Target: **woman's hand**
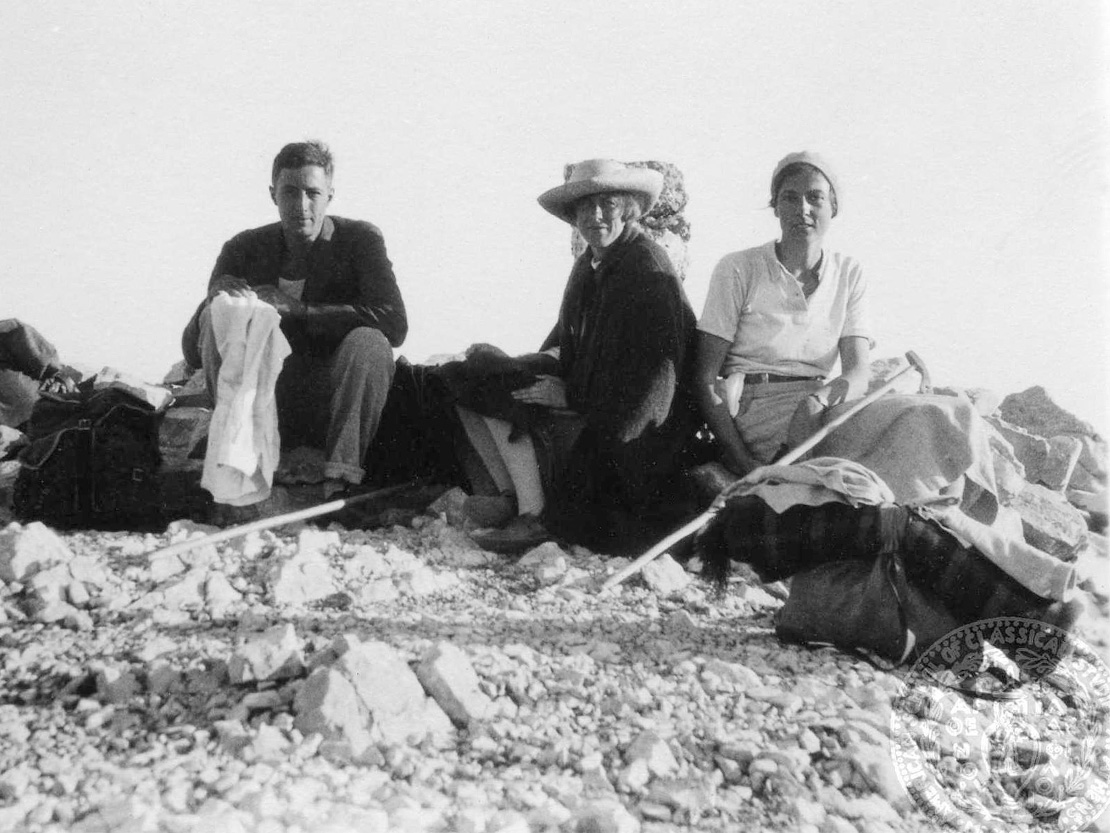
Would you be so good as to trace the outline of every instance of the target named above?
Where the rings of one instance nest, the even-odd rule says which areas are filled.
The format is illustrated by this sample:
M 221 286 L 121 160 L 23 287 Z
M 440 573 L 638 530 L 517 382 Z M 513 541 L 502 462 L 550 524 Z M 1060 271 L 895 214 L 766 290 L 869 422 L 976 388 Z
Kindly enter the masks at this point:
M 568 407 L 565 382 L 560 377 L 549 375 L 540 375 L 532 385 L 513 391 L 511 395 L 515 400 L 523 403 L 563 409 Z

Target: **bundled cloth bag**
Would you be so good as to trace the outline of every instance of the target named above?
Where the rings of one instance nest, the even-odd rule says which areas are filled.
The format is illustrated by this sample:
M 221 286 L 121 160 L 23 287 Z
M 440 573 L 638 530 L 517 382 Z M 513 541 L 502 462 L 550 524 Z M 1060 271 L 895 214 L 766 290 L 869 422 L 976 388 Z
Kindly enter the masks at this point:
M 82 385 L 76 393 L 63 395 L 44 393 L 36 403 L 26 430 L 31 443 L 19 454 L 21 466 L 13 491 L 13 512 L 20 521 L 40 521 L 59 528 L 158 530 L 165 526 L 161 488 L 158 476 L 160 464 L 159 429 L 164 409 L 158 409 L 129 392 L 113 387 L 96 390 L 91 385 Z
M 1074 568 L 1017 541 L 1006 549 L 990 546 L 989 558 L 978 547 L 988 548 L 989 538 L 981 534 L 972 546 L 968 528 L 958 537 L 938 521 L 936 510 L 895 505 L 886 483 L 858 463 L 832 458 L 818 458 L 803 464 L 759 468 L 718 497 L 716 514 L 697 539 L 709 576 L 724 588 L 732 559 L 749 563 L 764 582 L 791 578 L 790 596 L 776 618 L 776 632 L 785 642 L 833 644 L 845 649 L 869 652 L 895 664 L 911 660 L 952 629 L 974 621 L 1000 616 L 1021 616 L 1070 630 L 1081 608 L 1068 598 L 1075 581 Z M 1023 581 L 1036 561 L 1037 581 Z

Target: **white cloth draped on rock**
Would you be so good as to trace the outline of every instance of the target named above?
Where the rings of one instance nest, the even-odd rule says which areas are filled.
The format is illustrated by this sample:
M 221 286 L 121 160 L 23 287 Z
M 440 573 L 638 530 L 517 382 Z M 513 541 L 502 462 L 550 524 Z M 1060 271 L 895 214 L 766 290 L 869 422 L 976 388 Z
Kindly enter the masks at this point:
M 280 459 L 280 439 L 275 394 L 276 382 L 291 348 L 280 329 L 280 316 L 274 308 L 252 294 L 236 298 L 220 292 L 210 303 L 211 326 L 221 358 L 215 406 L 209 429 L 207 450 L 200 484 L 210 492 L 216 502 L 239 506 L 257 503 L 269 497 L 274 473 Z

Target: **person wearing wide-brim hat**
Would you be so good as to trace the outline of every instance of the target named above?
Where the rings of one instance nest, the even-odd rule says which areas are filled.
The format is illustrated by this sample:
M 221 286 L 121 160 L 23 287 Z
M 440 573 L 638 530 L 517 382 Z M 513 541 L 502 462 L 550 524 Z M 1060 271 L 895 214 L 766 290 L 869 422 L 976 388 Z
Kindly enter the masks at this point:
M 688 390 L 695 318 L 668 254 L 645 234 L 638 221 L 657 202 L 664 184 L 660 172 L 604 159 L 592 159 L 573 165 L 565 182 L 542 193 L 537 200 L 545 210 L 576 228 L 588 245 L 572 267 L 555 327 L 540 349 L 554 358 L 532 382 L 512 391 L 513 400 L 550 416 L 537 430 L 553 430 L 560 439 L 539 444 L 545 449 L 561 448 L 545 470 L 555 474 L 545 477 L 543 523 L 557 536 L 607 553 L 628 552 L 643 546 L 693 507 L 678 500 L 680 451 L 693 435 L 697 408 Z

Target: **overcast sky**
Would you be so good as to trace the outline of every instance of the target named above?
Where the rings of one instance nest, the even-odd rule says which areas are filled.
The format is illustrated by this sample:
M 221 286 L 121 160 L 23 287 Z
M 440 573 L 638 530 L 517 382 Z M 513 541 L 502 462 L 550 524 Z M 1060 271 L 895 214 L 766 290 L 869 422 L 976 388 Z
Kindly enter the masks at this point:
M 878 357 L 918 351 L 940 384 L 991 388 L 1003 394 L 1036 384 L 1105 432 L 1108 425 L 1108 298 L 1107 35 L 1103 3 L 828 2 L 386 2 L 270 3 L 5 3 L 0 10 L 0 152 L 5 174 L 0 194 L 0 280 L 5 288 L 3 316 L 23 317 L 56 342 L 66 360 L 98 367 L 106 363 L 157 382 L 179 356 L 179 332 L 200 297 L 221 244 L 235 232 L 277 219 L 267 191 L 271 158 L 286 141 L 319 136 L 337 155 L 335 214 L 370 220 L 382 228 L 409 310 L 410 338 L 400 352 L 415 362 L 483 340 L 517 353 L 535 348 L 551 326 L 570 265 L 568 228 L 538 207 L 535 196 L 560 182 L 564 163 L 597 156 L 673 161 L 685 173 L 693 233 L 687 291 L 699 315 L 713 264 L 725 253 L 770 241 L 778 226 L 766 204 L 769 172 L 784 153 L 809 147 L 838 161 L 843 195 L 829 244 L 860 259 L 870 280 Z

